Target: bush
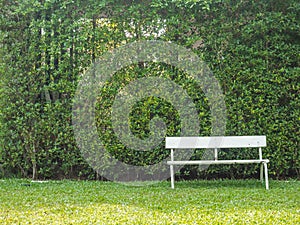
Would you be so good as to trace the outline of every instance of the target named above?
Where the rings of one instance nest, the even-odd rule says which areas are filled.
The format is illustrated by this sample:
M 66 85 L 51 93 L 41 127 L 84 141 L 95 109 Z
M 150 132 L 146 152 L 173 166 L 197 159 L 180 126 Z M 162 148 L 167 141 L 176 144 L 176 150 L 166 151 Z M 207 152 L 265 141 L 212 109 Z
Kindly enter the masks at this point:
M 227 135 L 267 135 L 267 146 L 264 157 L 270 159 L 270 173 L 274 178 L 299 177 L 299 126 L 300 122 L 299 105 L 299 3 L 293 0 L 285 1 L 235 1 L 231 0 L 219 1 L 167 1 L 163 0 L 145 1 L 48 1 L 28 0 L 23 2 L 13 1 L 1 1 L 1 67 L 0 107 L 1 123 L 0 163 L 7 176 L 17 176 L 39 178 L 61 178 L 68 177 L 97 178 L 95 174 L 83 158 L 75 142 L 72 125 L 72 110 L 73 98 L 81 75 L 99 56 L 112 49 L 130 42 L 141 40 L 155 40 L 170 41 L 190 49 L 207 63 L 220 83 L 224 92 L 227 109 Z M 168 154 L 163 147 L 163 143 L 152 153 L 141 153 L 122 145 L 114 135 L 109 114 L 113 99 L 120 88 L 138 77 L 155 76 L 170 78 L 183 87 L 193 99 L 198 109 L 201 128 L 198 135 L 211 135 L 209 104 L 203 93 L 193 80 L 181 71 L 171 66 L 160 63 L 146 63 L 125 68 L 117 73 L 101 92 L 98 103 L 97 120 L 98 131 L 110 152 L 126 163 L 138 165 L 158 162 Z M 143 99 L 137 103 L 130 116 L 131 131 L 141 139 L 149 137 L 151 130 L 149 126 L 150 119 L 156 116 L 162 117 L 168 126 L 167 135 L 177 135 L 180 128 L 178 113 L 170 104 L 162 99 L 152 97 Z M 254 166 L 243 167 L 235 166 L 219 166 L 200 173 L 195 167 L 185 167 L 179 176 L 192 178 L 203 177 L 255 177 L 258 169 Z M 224 158 L 236 157 L 236 151 L 221 152 Z M 245 157 L 252 157 L 256 152 L 252 150 L 246 150 L 241 153 Z

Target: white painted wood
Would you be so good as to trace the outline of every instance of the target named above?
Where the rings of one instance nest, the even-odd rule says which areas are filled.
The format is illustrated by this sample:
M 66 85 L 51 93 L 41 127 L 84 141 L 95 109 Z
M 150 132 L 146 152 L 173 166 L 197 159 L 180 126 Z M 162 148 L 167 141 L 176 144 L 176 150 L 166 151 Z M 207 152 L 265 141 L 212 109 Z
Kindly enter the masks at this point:
M 170 165 L 170 169 L 171 181 L 171 188 L 174 189 L 174 182 L 175 178 L 174 175 L 175 177 L 174 172 L 174 166 L 172 165 Z M 174 162 L 174 152 L 172 148 L 171 151 L 171 161 Z
M 214 164 L 212 165 L 221 164 L 244 164 L 259 163 L 261 164 L 260 171 L 260 179 L 263 183 L 263 172 L 265 172 L 265 177 L 266 187 L 267 191 L 269 188 L 268 173 L 267 164 L 270 160 L 262 158 L 262 147 L 266 147 L 266 136 L 216 136 L 214 137 L 166 137 L 166 143 L 165 147 L 168 149 L 171 149 L 171 161 L 167 161 L 167 164 L 170 165 L 171 183 L 171 188 L 174 188 L 175 177 L 174 170 L 174 165 L 207 165 Z M 218 149 L 227 148 L 253 148 L 258 147 L 258 159 L 234 160 L 218 160 Z M 174 161 L 174 149 L 195 149 L 197 148 L 210 149 L 214 149 L 214 160 L 196 160 Z
M 266 159 L 264 160 L 206 160 L 200 161 L 202 160 L 183 161 L 167 161 L 167 164 L 170 165 L 206 165 L 215 164 L 213 165 L 220 164 L 244 164 L 261 163 L 266 163 L 270 161 Z
M 265 175 L 266 189 L 269 190 L 269 186 L 268 175 L 267 163 L 265 162 L 263 163 L 265 171 Z
M 213 137 L 166 137 L 166 143 L 165 147 L 168 149 L 172 148 L 175 149 L 185 149 L 206 148 L 204 149 L 211 148 L 239 148 L 250 147 L 248 148 L 257 147 L 265 147 L 266 145 L 266 136 L 217 136 Z
M 263 181 L 263 173 L 264 167 L 263 169 L 263 164 L 261 164 L 260 169 L 260 179 L 262 183 Z
M 214 160 L 218 160 L 218 149 L 216 147 L 214 150 Z
M 259 149 L 259 159 L 262 159 L 262 150 L 260 146 Z

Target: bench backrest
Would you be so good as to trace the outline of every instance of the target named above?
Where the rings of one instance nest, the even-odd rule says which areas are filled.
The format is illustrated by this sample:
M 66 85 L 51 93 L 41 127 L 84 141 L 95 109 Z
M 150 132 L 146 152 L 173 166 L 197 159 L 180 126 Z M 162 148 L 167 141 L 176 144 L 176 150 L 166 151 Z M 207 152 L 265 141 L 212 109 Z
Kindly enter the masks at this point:
M 266 136 L 215 136 L 213 137 L 166 137 L 166 143 L 165 147 L 168 149 L 183 149 L 202 148 L 206 149 L 211 148 L 243 148 L 262 147 L 266 147 Z

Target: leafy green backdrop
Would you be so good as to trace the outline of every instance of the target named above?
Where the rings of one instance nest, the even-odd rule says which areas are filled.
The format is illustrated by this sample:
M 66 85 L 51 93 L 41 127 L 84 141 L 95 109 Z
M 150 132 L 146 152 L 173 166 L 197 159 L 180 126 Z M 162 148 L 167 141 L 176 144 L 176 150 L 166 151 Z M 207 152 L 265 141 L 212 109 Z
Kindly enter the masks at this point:
M 52 178 L 99 178 L 84 160 L 75 142 L 72 127 L 72 103 L 78 81 L 90 65 L 102 54 L 112 49 L 137 40 L 158 40 L 169 41 L 190 49 L 206 62 L 220 83 L 225 95 L 227 110 L 227 135 L 267 135 L 267 147 L 264 151 L 264 157 L 270 159 L 270 175 L 275 178 L 299 177 L 300 121 L 300 109 L 299 28 L 299 14 L 300 6 L 297 0 L 179 0 L 127 1 L 105 0 L 88 1 L 68 0 L 32 0 L 16 1 L 0 0 L 1 51 L 0 80 L 0 136 L 0 176 L 31 176 L 35 179 Z M 175 68 L 161 63 L 142 63 L 121 69 L 101 91 L 96 118 L 100 137 L 104 140 L 109 151 L 124 162 L 137 165 L 157 162 L 168 154 L 163 147 L 163 143 L 152 153 L 139 153 L 122 145 L 114 135 L 110 119 L 110 107 L 118 89 L 125 86 L 129 81 L 146 76 L 158 76 L 170 78 L 187 90 L 197 106 L 201 128 L 198 135 L 210 135 L 210 116 L 207 100 L 199 87 L 187 75 Z M 148 137 L 150 131 L 149 120 L 157 115 L 163 118 L 168 126 L 167 135 L 176 135 L 180 129 L 180 122 L 174 108 L 162 99 L 152 97 L 137 103 L 130 117 L 132 131 L 137 137 L 144 138 Z M 201 178 L 228 177 L 232 178 L 257 177 L 257 167 L 252 165 L 245 166 L 212 166 L 207 170 L 202 172 L 196 167 L 184 167 L 178 175 L 183 178 Z M 256 156 L 256 150 L 225 150 L 221 152 L 222 158 L 245 157 L 250 158 Z M 195 152 L 195 156 L 201 156 L 201 152 Z

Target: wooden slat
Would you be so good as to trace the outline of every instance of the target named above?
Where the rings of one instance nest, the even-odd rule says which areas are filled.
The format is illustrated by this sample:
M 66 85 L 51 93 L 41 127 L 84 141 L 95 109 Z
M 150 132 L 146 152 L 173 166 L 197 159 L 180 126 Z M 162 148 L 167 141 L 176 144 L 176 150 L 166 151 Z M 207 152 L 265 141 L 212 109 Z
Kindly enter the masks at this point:
M 166 137 L 166 143 L 165 147 L 168 149 L 184 149 L 205 148 L 203 149 L 212 148 L 243 148 L 250 147 L 248 148 L 259 147 L 265 147 L 266 145 L 266 136 L 217 136 L 213 137 Z
M 198 161 L 200 160 L 186 161 L 167 161 L 167 164 L 170 165 L 203 165 L 220 164 L 243 164 L 260 163 L 264 163 L 262 162 L 268 163 L 269 161 L 268 159 L 264 159 L 262 160 L 206 160 Z

